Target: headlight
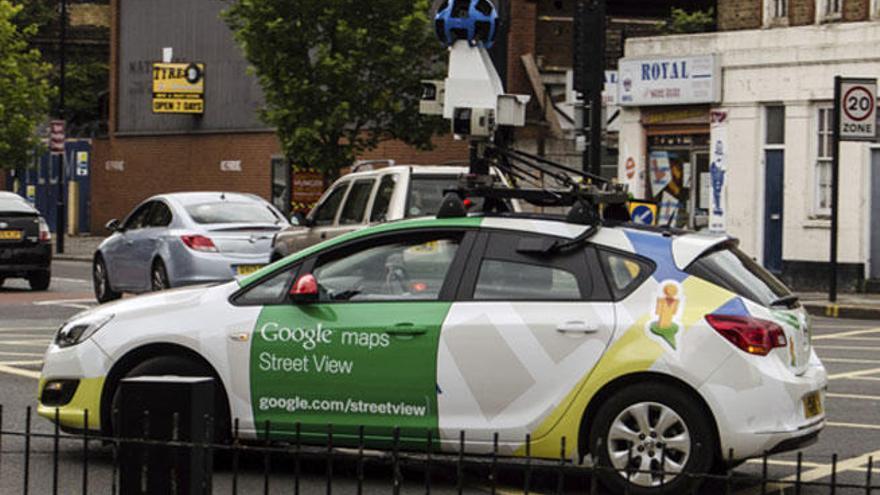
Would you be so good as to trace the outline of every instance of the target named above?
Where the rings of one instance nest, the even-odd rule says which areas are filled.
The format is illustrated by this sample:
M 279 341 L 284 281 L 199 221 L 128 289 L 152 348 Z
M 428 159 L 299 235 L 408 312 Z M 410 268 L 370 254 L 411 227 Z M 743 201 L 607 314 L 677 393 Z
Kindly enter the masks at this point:
M 87 317 L 80 319 L 74 319 L 64 324 L 58 332 L 55 339 L 55 344 L 62 348 L 70 347 L 78 344 L 88 339 L 96 332 L 103 327 L 113 318 L 112 314 L 94 317 Z

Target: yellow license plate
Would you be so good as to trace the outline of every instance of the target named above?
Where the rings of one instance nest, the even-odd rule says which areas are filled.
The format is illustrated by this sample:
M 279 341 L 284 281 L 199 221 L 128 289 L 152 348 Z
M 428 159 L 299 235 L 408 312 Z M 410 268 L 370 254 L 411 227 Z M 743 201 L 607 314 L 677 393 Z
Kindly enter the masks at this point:
M 237 275 L 249 275 L 254 273 L 263 268 L 263 265 L 240 265 L 236 267 Z
M 19 230 L 0 230 L 0 240 L 21 240 L 23 237 L 23 231 Z
M 820 391 L 810 393 L 803 397 L 805 416 L 808 419 L 822 414 L 823 408 Z

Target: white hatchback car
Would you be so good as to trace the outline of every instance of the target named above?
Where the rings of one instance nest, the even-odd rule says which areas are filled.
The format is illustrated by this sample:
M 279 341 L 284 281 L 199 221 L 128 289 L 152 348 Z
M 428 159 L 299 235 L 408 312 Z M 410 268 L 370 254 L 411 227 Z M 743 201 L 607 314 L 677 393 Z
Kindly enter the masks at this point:
M 810 346 L 810 319 L 785 287 L 740 251 L 730 238 L 625 227 L 602 227 L 592 237 L 581 236 L 588 227 L 559 220 L 499 215 L 397 221 L 353 232 L 296 253 L 247 278 L 222 285 L 165 292 L 106 305 L 78 315 L 61 328 L 46 354 L 39 390 L 39 414 L 52 419 L 59 408 L 61 427 L 112 433 L 111 412 L 118 404 L 119 379 L 142 375 L 208 375 L 216 378 L 218 434 L 225 435 L 236 417 L 243 436 L 257 439 L 259 428 L 271 421 L 273 438 L 288 439 L 298 423 L 305 442 L 325 443 L 327 424 L 333 424 L 334 445 L 354 444 L 363 425 L 369 440 L 385 446 L 397 427 L 406 446 L 424 448 L 429 431 L 441 450 L 456 451 L 463 430 L 468 453 L 489 452 L 496 432 L 503 454 L 524 455 L 527 435 L 532 456 L 558 459 L 562 443 L 567 457 L 579 463 L 588 455 L 601 466 L 600 479 L 616 493 L 684 493 L 694 481 L 683 473 L 708 472 L 732 454 L 733 461 L 800 447 L 814 441 L 825 424 L 826 371 Z

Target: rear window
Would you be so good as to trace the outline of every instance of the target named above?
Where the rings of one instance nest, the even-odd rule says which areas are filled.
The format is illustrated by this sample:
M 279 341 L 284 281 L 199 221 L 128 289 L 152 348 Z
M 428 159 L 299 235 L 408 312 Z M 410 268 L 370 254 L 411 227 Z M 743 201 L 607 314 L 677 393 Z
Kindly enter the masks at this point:
M 785 285 L 735 246 L 723 245 L 719 248 L 708 252 L 693 262 L 685 271 L 690 274 L 722 287 L 736 294 L 766 306 L 770 306 L 778 300 L 791 296 L 791 293 Z
M 38 212 L 29 204 L 26 201 L 12 198 L 0 198 L 0 214 L 4 213 L 23 214 L 34 214 Z
M 416 175 L 412 176 L 406 213 L 406 217 L 435 216 L 439 210 L 442 199 L 444 195 L 444 191 L 458 188 L 460 178 L 456 175 Z M 470 211 L 481 211 L 483 206 L 483 198 L 472 198 L 473 204 Z
M 281 220 L 267 205 L 249 202 L 237 202 L 220 201 L 216 202 L 196 204 L 186 206 L 186 211 L 196 223 L 203 224 L 246 223 L 279 223 Z

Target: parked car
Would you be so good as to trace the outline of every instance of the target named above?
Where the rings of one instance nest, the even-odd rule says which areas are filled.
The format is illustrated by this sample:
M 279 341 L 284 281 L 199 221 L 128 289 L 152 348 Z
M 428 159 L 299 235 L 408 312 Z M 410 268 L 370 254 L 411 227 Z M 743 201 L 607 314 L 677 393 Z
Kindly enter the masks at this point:
M 269 262 L 271 240 L 276 233 L 289 225 L 282 213 L 269 203 L 255 195 L 218 192 L 195 192 L 160 195 L 150 198 L 135 208 L 124 221 L 112 220 L 105 226 L 114 233 L 97 247 L 93 263 L 93 279 L 96 298 L 102 303 L 117 299 L 125 292 L 139 293 L 189 285 L 224 282 L 237 276 L 251 274 Z
M 424 450 L 428 442 L 447 452 L 492 453 L 494 438 L 501 454 L 581 462 L 588 453 L 601 468 L 596 474 L 614 492 L 647 495 L 692 493 L 697 480 L 687 473 L 703 473 L 767 453 L 793 450 L 815 441 L 825 425 L 826 371 L 810 344 L 810 318 L 787 288 L 738 249 L 733 238 L 627 226 L 604 226 L 586 237 L 587 226 L 546 217 L 506 214 L 403 220 L 355 231 L 299 252 L 244 279 L 209 288 L 182 289 L 100 307 L 65 322 L 48 349 L 40 380 L 39 413 L 71 430 L 86 427 L 109 437 L 116 427 L 109 412 L 118 406 L 120 379 L 148 375 L 215 376 L 217 439 L 229 438 L 234 424 L 241 438 L 286 441 L 301 428 L 303 443 L 325 445 L 330 424 L 334 446 L 357 445 L 360 432 L 370 448 L 389 447 L 397 430 L 402 447 Z
M 467 173 L 470 168 L 459 166 L 426 166 L 422 165 L 402 166 L 390 161 L 390 166 L 378 168 L 372 161 L 353 167 L 353 172 L 337 180 L 324 194 L 308 216 L 296 215 L 291 219 L 292 226 L 278 234 L 273 243 L 272 256 L 273 261 L 330 238 L 375 224 L 403 219 L 435 215 L 439 209 L 445 190 L 456 187 L 460 176 Z M 494 168 L 491 174 L 504 183 L 502 175 Z M 519 203 L 511 201 L 511 209 L 519 212 Z M 474 211 L 481 209 L 479 204 L 474 204 Z
M 37 210 L 24 199 L 12 193 L 0 192 L 0 287 L 9 278 L 22 278 L 27 279 L 32 290 L 43 291 L 49 288 L 51 280 L 51 265 L 52 257 L 51 234 L 47 223 Z

